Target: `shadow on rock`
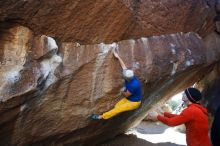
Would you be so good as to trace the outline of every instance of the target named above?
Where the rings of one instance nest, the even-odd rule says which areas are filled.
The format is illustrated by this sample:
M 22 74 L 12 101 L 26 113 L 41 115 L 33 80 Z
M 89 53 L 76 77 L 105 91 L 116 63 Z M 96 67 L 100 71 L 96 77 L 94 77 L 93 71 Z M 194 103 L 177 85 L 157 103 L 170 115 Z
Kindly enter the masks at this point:
M 110 141 L 107 141 L 104 143 L 97 146 L 183 146 L 185 145 L 180 145 L 168 142 L 166 143 L 159 143 L 155 144 L 147 141 L 143 139 L 141 139 L 132 134 L 128 135 L 122 134 L 124 135 L 121 135 Z

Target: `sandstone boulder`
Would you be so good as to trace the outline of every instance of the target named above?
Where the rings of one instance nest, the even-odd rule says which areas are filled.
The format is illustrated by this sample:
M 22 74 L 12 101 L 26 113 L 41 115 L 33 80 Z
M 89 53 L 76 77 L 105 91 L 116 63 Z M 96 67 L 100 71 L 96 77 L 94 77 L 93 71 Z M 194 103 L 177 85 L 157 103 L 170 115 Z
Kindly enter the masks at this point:
M 0 145 L 16 145 L 21 146 L 32 145 L 36 146 L 41 145 L 96 145 L 121 133 L 140 122 L 146 115 L 148 110 L 152 108 L 155 103 L 162 103 L 178 92 L 200 80 L 211 73 L 215 72 L 217 63 L 220 57 L 219 38 L 218 33 L 209 33 L 217 29 L 213 20 L 218 4 L 215 0 L 181 0 L 177 1 L 129 0 L 70 0 L 39 1 L 29 0 L 14 0 L 10 1 L 0 1 L 0 112 Z M 129 68 L 134 70 L 136 75 L 141 80 L 143 91 L 143 98 L 141 106 L 136 110 L 123 113 L 107 121 L 91 121 L 88 117 L 93 113 L 100 114 L 112 108 L 116 102 L 122 98 L 119 93 L 124 84 L 119 63 L 112 55 L 112 50 L 116 50 Z M 200 85 L 205 89 L 209 82 Z M 210 81 L 217 79 L 213 77 Z
M 182 33 L 149 37 L 132 40 L 126 40 L 115 43 L 109 44 L 80 45 L 79 43 L 62 43 L 59 47 L 53 38 L 46 36 L 34 36 L 30 30 L 24 27 L 19 26 L 9 29 L 7 35 L 0 41 L 3 42 L 2 55 L 3 60 L 11 57 L 12 66 L 6 61 L 5 66 L 1 66 L 1 73 L 9 75 L 10 69 L 17 73 L 10 76 L 13 80 L 13 84 L 4 78 L 1 82 L 5 84 L 1 89 L 1 118 L 0 122 L 3 129 L 0 134 L 4 139 L 0 145 L 10 145 L 53 144 L 57 145 L 72 144 L 81 144 L 88 145 L 94 140 L 94 144 L 111 137 L 127 129 L 141 120 L 154 103 L 158 101 L 167 99 L 172 95 L 196 81 L 207 72 L 210 64 L 218 59 L 219 55 L 219 48 L 207 49 L 199 35 L 191 32 L 186 34 Z M 118 94 L 120 89 L 123 85 L 123 80 L 121 74 L 121 69 L 118 61 L 112 56 L 112 49 L 116 49 L 128 67 L 134 70 L 136 74 L 142 83 L 144 91 L 144 96 L 142 106 L 137 110 L 119 115 L 111 120 L 104 122 L 94 122 L 88 119 L 89 115 L 93 113 L 101 113 L 112 108 L 117 101 L 121 98 Z M 21 51 L 20 56 L 10 56 L 17 51 Z M 8 53 L 12 48 L 15 52 Z M 16 36 L 22 32 L 22 37 Z M 213 56 L 209 58 L 209 54 L 216 54 Z M 10 37 L 10 41 L 3 40 Z M 13 42 L 22 42 L 20 45 Z M 101 134 L 103 138 L 97 139 Z
M 15 0 L 11 1 L 0 1 L 0 21 L 10 23 L 19 23 L 32 29 L 35 33 L 56 37 L 63 41 L 70 41 L 79 42 L 82 44 L 86 44 L 106 42 L 110 43 L 126 39 L 143 37 L 155 35 L 167 34 L 181 32 L 199 32 L 200 35 L 206 35 L 209 31 L 214 29 L 214 24 L 212 21 L 215 15 L 215 0 L 196 0 L 198 1 L 190 0 L 175 0 L 171 1 L 163 0 L 158 1 L 152 0 L 104 0 L 106 1 L 98 0 L 52 0 L 54 1 L 46 0 L 42 1 L 30 0 Z

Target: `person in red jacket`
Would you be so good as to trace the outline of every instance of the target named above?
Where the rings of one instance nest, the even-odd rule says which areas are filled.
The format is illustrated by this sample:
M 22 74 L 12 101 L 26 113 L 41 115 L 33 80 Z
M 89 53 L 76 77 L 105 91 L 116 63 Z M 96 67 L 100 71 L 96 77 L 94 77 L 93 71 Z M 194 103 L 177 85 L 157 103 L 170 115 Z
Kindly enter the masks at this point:
M 154 120 L 158 120 L 165 124 L 169 126 L 175 126 L 183 124 L 185 124 L 186 128 L 186 138 L 187 146 L 211 146 L 211 142 L 208 135 L 208 129 L 209 131 L 208 122 L 208 116 L 206 108 L 199 104 L 199 100 L 201 100 L 202 96 L 200 92 L 200 91 L 195 88 L 188 88 L 184 91 L 182 99 L 185 104 L 188 107 L 184 109 L 180 115 L 171 114 L 166 112 L 165 111 L 163 115 L 161 115 L 156 112 L 150 112 L 148 115 L 148 119 Z

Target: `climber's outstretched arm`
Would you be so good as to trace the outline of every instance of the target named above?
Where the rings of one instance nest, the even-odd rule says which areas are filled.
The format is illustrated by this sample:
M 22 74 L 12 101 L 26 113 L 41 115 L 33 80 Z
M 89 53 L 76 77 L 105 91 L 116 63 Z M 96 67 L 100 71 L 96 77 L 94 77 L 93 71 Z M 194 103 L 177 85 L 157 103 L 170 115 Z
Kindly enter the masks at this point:
M 118 53 L 116 53 L 115 51 L 113 52 L 115 57 L 118 59 L 123 70 L 127 69 L 126 65 L 125 64 L 121 58 L 119 57 Z

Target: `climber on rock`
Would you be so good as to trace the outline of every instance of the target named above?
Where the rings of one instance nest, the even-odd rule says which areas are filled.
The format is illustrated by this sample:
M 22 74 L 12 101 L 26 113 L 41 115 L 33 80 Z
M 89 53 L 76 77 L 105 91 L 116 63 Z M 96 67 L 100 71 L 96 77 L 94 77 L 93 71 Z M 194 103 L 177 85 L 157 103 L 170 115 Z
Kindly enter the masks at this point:
M 175 126 L 183 124 L 185 124 L 186 128 L 186 138 L 187 146 L 211 146 L 211 143 L 208 135 L 209 131 L 208 116 L 207 109 L 202 106 L 199 102 L 202 98 L 202 93 L 201 95 L 200 91 L 195 88 L 188 88 L 184 91 L 182 99 L 187 108 L 184 109 L 180 115 L 177 115 L 165 112 L 161 115 L 154 111 L 149 113 L 147 118 L 156 121 L 160 121 L 165 124 L 169 126 Z
M 128 69 L 127 68 L 123 61 L 115 51 L 113 53 L 115 57 L 116 58 L 118 59 L 123 70 L 123 72 L 122 74 L 125 81 L 124 89 L 122 93 L 123 98 L 117 103 L 116 104 L 113 109 L 102 114 L 102 115 L 93 114 L 89 117 L 94 120 L 99 120 L 103 119 L 105 120 L 111 118 L 116 115 L 123 112 L 133 110 L 139 107 L 141 103 L 142 92 L 141 89 L 141 84 L 137 78 L 132 70 Z

